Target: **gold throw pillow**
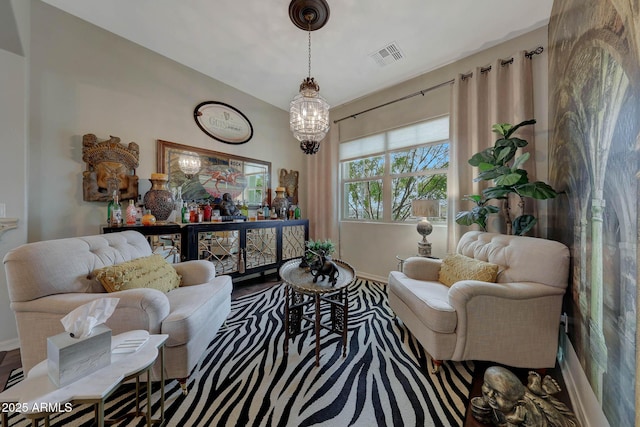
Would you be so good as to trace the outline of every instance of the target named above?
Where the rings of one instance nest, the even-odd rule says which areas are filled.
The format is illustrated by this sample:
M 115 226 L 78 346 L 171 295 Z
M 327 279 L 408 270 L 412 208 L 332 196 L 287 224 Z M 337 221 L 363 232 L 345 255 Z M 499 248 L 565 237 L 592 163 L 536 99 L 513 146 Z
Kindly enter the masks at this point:
M 439 281 L 447 286 L 451 286 L 458 281 L 463 280 L 476 280 L 488 282 L 496 282 L 499 265 L 478 260 L 458 254 L 451 254 L 446 256 L 442 263 L 439 273 Z
M 181 278 L 173 267 L 160 255 L 155 254 L 150 256 L 136 259 L 119 264 L 105 267 L 96 270 L 92 273 L 101 283 L 108 292 L 113 292 L 137 288 L 151 288 L 159 290 L 165 293 L 180 286 Z

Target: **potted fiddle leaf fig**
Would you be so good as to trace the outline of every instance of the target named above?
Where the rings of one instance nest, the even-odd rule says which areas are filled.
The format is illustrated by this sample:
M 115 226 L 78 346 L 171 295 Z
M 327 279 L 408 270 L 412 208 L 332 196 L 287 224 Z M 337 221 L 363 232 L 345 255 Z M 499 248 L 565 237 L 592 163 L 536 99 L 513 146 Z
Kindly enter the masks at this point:
M 471 200 L 477 204 L 472 210 L 459 212 L 456 216 L 456 223 L 463 225 L 477 224 L 486 232 L 487 215 L 499 212 L 498 207 L 487 204 L 491 200 L 502 200 L 502 207 L 507 227 L 507 234 L 524 235 L 534 226 L 537 220 L 533 215 L 524 214 L 525 198 L 530 198 L 540 200 L 555 198 L 558 194 L 551 186 L 541 181 L 530 182 L 526 170 L 522 169 L 523 164 L 530 158 L 529 152 L 516 157 L 517 150 L 528 145 L 528 141 L 512 136 L 521 127 L 535 124 L 536 120 L 530 119 L 515 125 L 507 123 L 493 125 L 492 130 L 500 136 L 493 146 L 473 155 L 468 161 L 470 165 L 478 168 L 479 174 L 473 181 L 491 181 L 496 185 L 483 190 L 482 195 L 474 195 L 466 196 L 466 200 Z M 514 195 L 519 199 L 518 206 L 519 215 L 512 220 L 511 216 L 510 195 Z

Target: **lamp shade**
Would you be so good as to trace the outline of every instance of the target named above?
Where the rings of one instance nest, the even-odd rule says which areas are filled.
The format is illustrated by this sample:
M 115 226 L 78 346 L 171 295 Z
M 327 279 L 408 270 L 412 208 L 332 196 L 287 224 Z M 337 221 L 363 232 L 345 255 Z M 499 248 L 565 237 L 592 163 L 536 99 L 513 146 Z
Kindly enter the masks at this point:
M 439 216 L 439 210 L 440 200 L 434 199 L 413 199 L 412 202 L 412 216 L 417 217 L 424 217 L 431 218 Z

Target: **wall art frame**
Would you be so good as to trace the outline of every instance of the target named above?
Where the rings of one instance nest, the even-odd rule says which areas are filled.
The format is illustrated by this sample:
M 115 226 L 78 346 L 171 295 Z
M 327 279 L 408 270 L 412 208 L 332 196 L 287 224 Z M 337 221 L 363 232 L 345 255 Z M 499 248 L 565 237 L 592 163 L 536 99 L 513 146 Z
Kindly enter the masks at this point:
M 199 128 L 207 135 L 221 142 L 229 144 L 242 144 L 247 142 L 253 137 L 253 127 L 247 116 L 233 106 L 217 101 L 206 101 L 197 105 L 194 110 L 194 118 Z
M 223 194 L 230 193 L 235 201 L 245 201 L 249 207 L 256 207 L 266 204 L 271 205 L 271 162 L 243 157 L 163 140 L 157 140 L 157 170 L 168 175 L 168 186 L 173 191 L 180 189 L 183 200 L 209 201 L 213 204 L 218 204 Z M 200 170 L 192 175 L 186 174 L 180 169 L 179 162 L 180 156 L 197 156 L 200 160 Z

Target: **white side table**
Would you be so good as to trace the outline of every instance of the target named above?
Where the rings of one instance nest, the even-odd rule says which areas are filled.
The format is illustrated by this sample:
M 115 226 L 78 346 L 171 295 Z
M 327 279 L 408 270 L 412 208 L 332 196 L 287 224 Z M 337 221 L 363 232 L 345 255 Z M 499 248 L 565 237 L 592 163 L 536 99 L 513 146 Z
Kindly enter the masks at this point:
M 48 377 L 47 360 L 42 361 L 31 369 L 24 380 L 0 394 L 0 404 L 14 404 L 14 412 L 20 412 L 26 417 L 32 419 L 32 424 L 37 425 L 39 419 L 45 418 L 45 426 L 49 426 L 49 415 L 56 412 L 53 408 L 63 411 L 66 403 L 78 404 L 83 403 L 96 404 L 96 422 L 99 427 L 105 427 L 104 408 L 106 399 L 125 381 L 136 378 L 136 411 L 133 416 L 146 415 L 147 425 L 164 422 L 164 345 L 168 338 L 167 334 L 149 335 L 147 331 L 138 330 L 126 332 L 112 337 L 112 349 L 128 339 L 135 339 L 148 336 L 148 340 L 134 353 L 111 354 L 111 364 L 66 386 L 57 388 Z M 157 359 L 160 354 L 161 374 L 161 406 L 160 419 L 154 421 L 151 417 L 151 369 Z M 147 406 L 146 414 L 139 413 L 139 393 L 140 375 L 147 374 Z M 8 427 L 8 412 L 2 411 L 1 418 L 3 427 Z M 43 411 L 39 408 L 49 408 L 49 411 Z

